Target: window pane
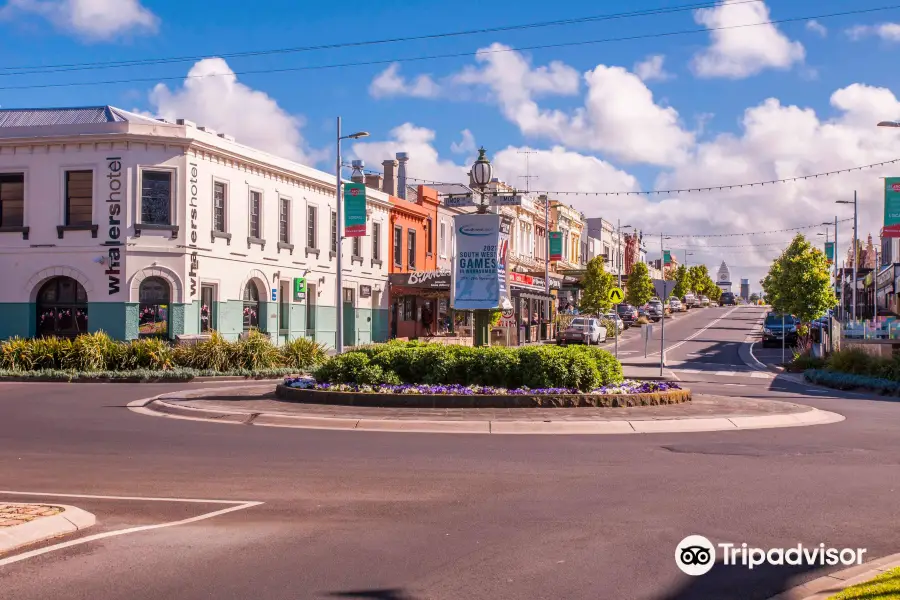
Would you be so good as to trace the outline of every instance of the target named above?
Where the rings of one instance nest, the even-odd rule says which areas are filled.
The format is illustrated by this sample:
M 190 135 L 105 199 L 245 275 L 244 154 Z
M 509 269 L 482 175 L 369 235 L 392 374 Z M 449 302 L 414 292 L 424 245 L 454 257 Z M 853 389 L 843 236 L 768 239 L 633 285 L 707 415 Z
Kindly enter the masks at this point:
M 394 263 L 398 266 L 402 266 L 402 229 L 397 226 L 394 230 L 394 239 L 393 243 L 394 249 L 393 253 L 394 257 Z
M 352 256 L 361 256 L 361 237 L 354 237 L 352 247 Z
M 289 201 L 286 199 L 281 199 L 280 204 L 279 238 L 279 241 L 285 243 L 289 243 L 289 232 L 288 228 L 289 222 Z
M 408 233 L 408 265 L 410 269 L 416 269 L 416 259 L 415 246 L 416 242 L 415 237 L 415 232 L 411 230 Z
M 142 178 L 141 222 L 147 224 L 171 225 L 171 172 L 143 171 Z
M 372 258 L 375 260 L 380 260 L 380 223 L 373 223 L 372 250 Z
M 316 224 L 317 212 L 315 207 L 308 207 L 308 214 L 307 219 L 308 223 L 307 236 L 307 247 L 315 249 L 317 246 Z
M 166 337 L 168 333 L 168 304 L 145 304 L 141 303 L 139 309 L 139 335 L 146 337 L 155 336 Z
M 200 326 L 201 332 L 209 332 L 216 328 L 213 322 L 214 298 L 214 287 L 209 285 L 202 285 L 201 288 Z
M 140 303 L 149 304 L 169 304 L 169 287 L 168 282 L 159 277 L 150 277 L 141 282 L 139 290 L 139 299 Z
M 65 225 L 92 225 L 93 181 L 93 171 L 67 171 L 66 176 L 66 208 Z
M 24 220 L 24 173 L 0 174 L 0 226 L 7 227 L 19 227 L 23 226 Z
M 222 182 L 214 182 L 214 230 L 218 232 L 225 232 L 225 214 L 226 192 L 226 185 Z
M 432 226 L 432 220 L 429 218 L 426 222 L 426 252 L 429 254 L 433 253 L 432 238 L 433 227 Z
M 337 214 L 333 211 L 331 214 L 330 228 L 331 236 L 331 252 L 337 252 L 338 235 Z
M 261 195 L 259 192 L 251 191 L 250 196 L 250 233 L 251 237 L 261 238 L 260 221 L 260 213 Z

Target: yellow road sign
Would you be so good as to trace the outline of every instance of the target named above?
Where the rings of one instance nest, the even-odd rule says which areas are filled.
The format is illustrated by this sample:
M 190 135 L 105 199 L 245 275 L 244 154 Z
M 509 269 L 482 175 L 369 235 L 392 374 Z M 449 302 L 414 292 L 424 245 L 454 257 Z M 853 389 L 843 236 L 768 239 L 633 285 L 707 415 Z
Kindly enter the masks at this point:
M 620 304 L 624 299 L 624 292 L 619 288 L 613 288 L 609 294 L 609 300 L 614 304 Z

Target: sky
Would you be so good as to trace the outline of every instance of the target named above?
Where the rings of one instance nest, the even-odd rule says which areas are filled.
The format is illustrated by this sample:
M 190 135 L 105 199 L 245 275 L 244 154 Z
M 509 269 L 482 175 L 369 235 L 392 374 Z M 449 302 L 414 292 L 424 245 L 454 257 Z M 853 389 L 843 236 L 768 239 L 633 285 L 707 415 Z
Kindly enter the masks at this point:
M 495 175 L 512 185 L 542 190 L 593 217 L 599 216 L 644 231 L 649 254 L 659 256 L 660 232 L 671 237 L 664 244 L 682 261 L 706 264 L 712 273 L 726 260 L 734 282 L 747 277 L 755 291 L 771 262 L 790 241 L 794 231 L 748 236 L 713 237 L 814 225 L 839 218 L 840 257 L 849 245 L 852 208 L 834 201 L 859 197 L 860 238 L 879 233 L 883 212 L 882 177 L 900 175 L 900 163 L 798 182 L 697 193 L 664 191 L 793 178 L 900 159 L 900 130 L 875 127 L 880 120 L 900 119 L 894 65 L 900 46 L 900 1 L 880 0 L 633 0 L 628 3 L 532 0 L 379 2 L 357 7 L 345 4 L 263 0 L 252 5 L 234 0 L 201 3 L 164 0 L 8 0 L 0 6 L 0 48 L 5 59 L 0 71 L 0 104 L 3 108 L 108 105 L 169 118 L 185 118 L 235 136 L 239 141 L 328 171 L 334 163 L 335 117 L 342 116 L 345 133 L 365 129 L 371 137 L 344 146 L 344 160 L 359 158 L 375 171 L 398 151 L 408 151 L 410 176 L 439 181 L 462 181 L 482 145 L 495 166 Z M 560 195 L 561 191 L 614 192 L 664 190 L 652 195 Z M 821 244 L 824 225 L 802 231 Z

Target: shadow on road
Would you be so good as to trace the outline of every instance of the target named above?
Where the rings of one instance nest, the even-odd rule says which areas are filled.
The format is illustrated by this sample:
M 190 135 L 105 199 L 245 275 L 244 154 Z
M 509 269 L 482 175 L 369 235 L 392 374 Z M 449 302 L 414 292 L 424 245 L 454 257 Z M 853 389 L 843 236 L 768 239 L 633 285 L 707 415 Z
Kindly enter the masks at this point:
M 372 590 L 362 590 L 335 592 L 331 592 L 327 594 L 329 597 L 348 598 L 370 599 L 375 600 L 416 600 L 414 596 L 407 594 L 403 589 L 374 589 Z
M 687 578 L 682 586 L 654 600 L 706 600 L 715 599 L 765 600 L 800 584 L 797 577 L 816 569 L 806 565 L 786 566 L 761 565 L 751 570 L 743 566 L 727 566 L 718 562 L 709 573 L 701 576 Z

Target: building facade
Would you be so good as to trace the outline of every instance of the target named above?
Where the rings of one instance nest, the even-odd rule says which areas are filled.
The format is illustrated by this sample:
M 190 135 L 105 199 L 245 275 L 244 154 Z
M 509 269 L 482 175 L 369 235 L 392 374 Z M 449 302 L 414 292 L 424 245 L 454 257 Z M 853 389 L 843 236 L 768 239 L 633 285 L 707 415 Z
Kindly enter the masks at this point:
M 123 340 L 149 336 L 166 338 L 217 331 L 231 340 L 254 328 L 267 333 L 275 343 L 306 335 L 333 348 L 339 304 L 345 315 L 345 345 L 352 346 L 388 338 L 386 281 L 391 202 L 386 194 L 372 190 L 367 196 L 367 237 L 344 240 L 343 290 L 336 290 L 336 254 L 339 232 L 335 209 L 335 176 L 238 144 L 234 139 L 182 119 L 172 124 L 105 106 L 78 109 L 0 110 L 0 264 L 6 283 L 0 291 L 0 338 L 104 332 Z

